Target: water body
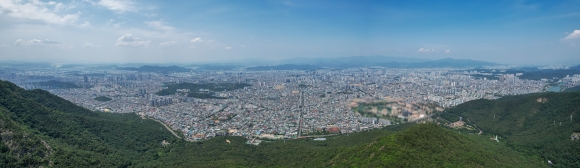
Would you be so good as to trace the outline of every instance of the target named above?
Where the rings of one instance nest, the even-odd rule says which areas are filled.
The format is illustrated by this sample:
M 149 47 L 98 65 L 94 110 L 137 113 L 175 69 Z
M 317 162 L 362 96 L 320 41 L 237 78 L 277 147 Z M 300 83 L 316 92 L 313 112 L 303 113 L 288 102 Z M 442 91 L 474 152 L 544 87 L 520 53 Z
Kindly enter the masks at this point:
M 561 91 L 561 87 L 558 85 L 554 85 L 556 86 L 552 86 L 546 91 L 549 92 L 560 92 Z

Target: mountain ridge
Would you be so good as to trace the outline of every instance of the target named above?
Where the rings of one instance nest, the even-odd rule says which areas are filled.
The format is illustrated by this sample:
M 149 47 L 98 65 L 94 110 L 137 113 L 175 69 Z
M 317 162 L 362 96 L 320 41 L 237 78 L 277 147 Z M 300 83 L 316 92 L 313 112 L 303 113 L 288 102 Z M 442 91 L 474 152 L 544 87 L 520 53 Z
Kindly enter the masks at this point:
M 448 58 L 433 60 L 414 58 L 383 56 L 353 56 L 349 57 L 321 58 L 309 58 L 299 57 L 282 60 L 268 66 L 277 66 L 290 64 L 293 65 L 306 65 L 330 68 L 337 68 L 341 69 L 348 68 L 354 68 L 371 67 L 375 66 L 391 68 L 446 68 L 444 67 L 455 68 L 480 67 L 502 65 L 489 62 L 466 59 L 458 59 Z
M 539 93 L 515 96 L 508 96 L 495 100 L 478 100 L 467 102 L 446 110 L 441 116 L 450 122 L 454 122 L 458 121 L 460 116 L 469 124 L 475 125 L 487 134 L 500 136 L 501 141 L 507 141 L 507 145 L 516 150 L 528 154 L 541 156 L 545 161 L 550 160 L 555 163 L 554 167 L 580 167 L 580 163 L 577 159 L 580 155 L 576 151 L 580 150 L 580 143 L 570 139 L 572 134 L 576 132 L 580 132 L 580 118 L 575 116 L 580 113 L 580 92 L 556 93 Z

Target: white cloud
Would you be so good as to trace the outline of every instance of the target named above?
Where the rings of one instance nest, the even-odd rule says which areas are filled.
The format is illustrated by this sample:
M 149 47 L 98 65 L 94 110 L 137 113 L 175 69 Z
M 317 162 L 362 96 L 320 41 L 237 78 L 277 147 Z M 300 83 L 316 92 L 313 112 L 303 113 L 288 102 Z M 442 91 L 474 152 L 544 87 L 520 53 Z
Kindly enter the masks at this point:
M 129 11 L 136 11 L 136 7 L 134 6 L 134 2 L 130 0 L 100 0 L 97 4 L 108 9 L 116 12 L 121 13 Z
M 94 1 L 90 0 L 83 0 L 83 2 L 87 2 L 91 4 L 92 5 L 96 5 L 96 3 Z
M 166 31 L 171 31 L 175 29 L 176 28 L 166 25 L 168 23 L 161 21 L 148 21 L 144 23 L 151 27 L 155 28 L 159 30 Z
M 225 47 L 226 50 L 228 50 L 232 49 L 232 47 Z
M 102 46 L 94 44 L 93 44 L 89 42 L 87 42 L 85 41 L 83 45 L 83 47 L 88 48 L 97 48 Z
M 60 42 L 55 41 L 46 39 L 44 40 L 33 39 L 28 41 L 26 41 L 22 39 L 19 39 L 15 41 L 15 45 L 20 46 L 30 46 L 47 45 L 60 44 Z
M 62 11 L 60 10 L 64 9 L 64 5 L 61 3 L 57 3 L 52 1 L 48 2 L 52 4 L 50 5 L 54 5 L 54 11 L 57 12 Z
M 127 22 L 120 22 L 122 23 L 116 23 L 112 25 L 117 28 L 126 23 Z
M 191 42 L 194 43 L 198 42 L 202 42 L 204 41 L 200 38 L 199 37 L 192 39 Z
M 112 25 L 115 27 L 122 27 L 120 26 L 126 23 L 124 22 L 120 22 L 122 23 L 116 23 Z
M 47 23 L 56 24 L 61 24 L 74 23 L 78 19 L 79 15 L 78 13 L 74 14 L 59 14 L 59 11 L 64 8 L 62 3 L 57 3 L 52 1 L 45 3 L 39 0 L 30 0 L 25 3 L 21 0 L 0 0 L 0 14 L 5 14 L 8 16 L 19 19 L 39 20 Z
M 107 23 L 107 25 L 113 25 L 113 27 L 117 28 L 126 23 L 127 22 L 115 22 L 115 21 L 114 19 L 110 19 Z
M 149 18 L 153 18 L 158 16 L 157 15 L 156 13 L 152 13 L 150 14 L 148 13 L 143 15 Z
M 565 37 L 560 40 L 564 41 L 569 41 L 573 40 L 580 39 L 580 30 L 574 30 L 574 31 Z
M 90 22 L 86 21 L 82 24 L 78 26 L 85 27 L 91 27 L 91 26 Z
M 433 49 L 427 49 L 421 48 L 416 52 L 426 53 L 435 52 L 435 50 Z
M 173 41 L 166 41 L 168 42 L 163 42 L 158 45 L 165 47 L 168 46 L 172 46 L 177 44 L 177 42 Z
M 451 51 L 450 50 L 446 50 L 445 53 L 450 53 Z
M 126 34 L 117 39 L 116 46 L 126 46 L 143 47 L 143 46 L 145 47 L 149 46 L 149 45 L 151 41 L 140 40 L 139 38 L 135 37 L 134 37 L 130 34 Z

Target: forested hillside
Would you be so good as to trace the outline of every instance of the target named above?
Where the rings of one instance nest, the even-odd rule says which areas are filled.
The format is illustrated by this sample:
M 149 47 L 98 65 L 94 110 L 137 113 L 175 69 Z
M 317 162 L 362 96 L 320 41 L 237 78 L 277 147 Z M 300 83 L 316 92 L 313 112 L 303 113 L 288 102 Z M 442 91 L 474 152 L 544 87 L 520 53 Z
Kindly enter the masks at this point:
M 457 121 L 461 117 L 470 124 L 474 124 L 481 129 L 484 133 L 499 136 L 501 141 L 507 141 L 507 145 L 518 151 L 531 155 L 541 156 L 544 161 L 551 160 L 555 167 L 580 167 L 580 140 L 572 140 L 573 133 L 580 133 L 580 93 L 576 92 L 570 93 L 544 93 L 505 97 L 497 100 L 478 100 L 468 102 L 447 110 L 441 116 L 452 122 Z
M 546 166 L 538 159 L 532 159 L 512 150 L 505 146 L 476 135 L 462 135 L 456 132 L 452 132 L 434 124 L 421 124 L 403 131 L 386 136 L 371 142 L 372 143 L 349 148 L 341 151 L 329 161 L 329 165 L 340 167 L 537 167 Z
M 177 140 L 158 123 L 152 120 L 144 120 L 133 114 L 118 114 L 98 113 L 90 111 L 42 90 L 36 90 L 26 91 L 9 82 L 0 81 L 0 120 L 2 140 L 0 167 L 32 167 L 53 165 L 59 167 L 63 166 L 88 167 L 123 167 L 158 158 L 158 153 L 166 151 L 159 143 L 163 140 L 173 141 Z
M 311 138 L 281 141 L 264 142 L 257 146 L 246 144 L 246 138 L 223 136 L 200 142 L 187 142 L 174 137 L 158 123 L 149 119 L 143 119 L 133 114 L 115 114 L 90 111 L 42 90 L 24 90 L 11 83 L 0 81 L 0 152 L 0 167 L 37 167 L 41 166 L 68 167 L 350 167 L 492 167 L 535 167 L 548 166 L 536 155 L 524 155 L 509 148 L 510 143 L 496 143 L 482 136 L 461 134 L 433 124 L 418 125 L 410 123 L 392 126 L 371 131 L 327 137 L 327 141 L 315 141 Z M 161 143 L 164 139 L 171 144 L 164 148 Z
M 572 87 L 564 90 L 563 92 L 580 92 L 580 85 L 578 86 Z

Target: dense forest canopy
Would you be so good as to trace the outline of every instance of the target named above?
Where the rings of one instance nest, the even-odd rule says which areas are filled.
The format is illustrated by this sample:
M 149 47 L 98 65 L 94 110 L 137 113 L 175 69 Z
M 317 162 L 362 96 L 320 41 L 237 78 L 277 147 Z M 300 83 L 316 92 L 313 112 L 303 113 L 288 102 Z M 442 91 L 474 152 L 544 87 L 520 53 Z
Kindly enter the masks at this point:
M 113 99 L 105 96 L 99 96 L 97 97 L 93 100 L 102 101 L 103 102 L 112 100 Z
M 580 116 L 575 116 L 580 114 L 580 93 L 576 92 L 569 93 L 541 93 L 506 97 L 496 100 L 477 100 L 468 102 L 447 110 L 441 114 L 442 117 L 452 122 L 458 121 L 460 117 L 479 128 L 486 133 L 499 136 L 503 140 L 507 141 L 507 145 L 516 150 L 529 155 L 539 155 L 545 160 L 551 160 L 556 167 L 580 167 L 580 156 L 578 152 L 580 149 L 580 141 L 576 140 L 571 140 L 572 134 L 580 132 Z

